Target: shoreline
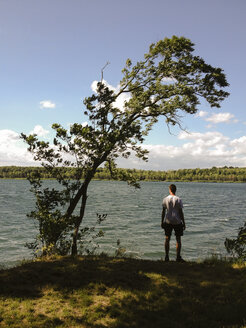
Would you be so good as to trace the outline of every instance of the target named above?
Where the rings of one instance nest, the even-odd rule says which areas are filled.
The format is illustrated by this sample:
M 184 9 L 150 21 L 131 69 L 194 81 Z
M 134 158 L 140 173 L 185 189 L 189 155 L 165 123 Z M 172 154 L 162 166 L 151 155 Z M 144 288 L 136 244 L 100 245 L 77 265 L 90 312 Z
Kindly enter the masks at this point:
M 235 184 L 239 183 L 244 184 L 246 183 L 246 181 L 229 181 L 203 180 L 191 180 L 193 181 L 187 180 L 156 180 L 147 179 L 143 180 L 138 180 L 138 182 L 170 182 L 168 183 L 176 182 L 195 183 L 219 183 L 223 184 L 227 183 L 232 184 L 236 183 Z M 24 180 L 28 181 L 28 179 L 26 178 L 10 178 L 6 177 L 2 178 L 0 176 L 0 181 L 3 180 Z M 106 179 L 102 179 L 94 178 L 96 179 L 92 179 L 92 181 L 110 181 L 115 182 L 113 181 L 126 182 L 121 180 Z M 41 178 L 42 181 L 47 181 L 51 180 L 52 181 L 56 181 L 56 178 Z M 73 180 L 72 177 L 71 179 L 67 179 L 69 180 Z M 82 178 L 81 181 L 83 180 Z

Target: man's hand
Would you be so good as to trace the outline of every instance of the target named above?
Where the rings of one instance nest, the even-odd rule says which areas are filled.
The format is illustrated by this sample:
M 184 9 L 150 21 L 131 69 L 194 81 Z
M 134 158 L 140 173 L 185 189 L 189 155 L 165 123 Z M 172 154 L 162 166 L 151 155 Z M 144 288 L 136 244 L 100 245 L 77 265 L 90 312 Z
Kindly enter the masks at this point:
M 161 228 L 164 229 L 164 222 L 161 222 Z
M 184 221 L 183 223 L 183 230 L 187 229 L 186 228 L 186 225 Z

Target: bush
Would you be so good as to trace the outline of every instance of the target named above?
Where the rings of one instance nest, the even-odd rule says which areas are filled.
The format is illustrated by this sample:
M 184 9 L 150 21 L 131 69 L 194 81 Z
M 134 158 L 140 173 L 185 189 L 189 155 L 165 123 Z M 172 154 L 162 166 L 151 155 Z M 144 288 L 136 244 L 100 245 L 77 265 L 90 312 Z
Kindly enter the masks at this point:
M 232 255 L 232 256 L 244 261 L 246 261 L 246 222 L 245 222 L 243 227 L 240 227 L 239 230 L 237 238 L 234 239 L 230 239 L 226 238 L 225 242 L 225 246 L 228 253 Z

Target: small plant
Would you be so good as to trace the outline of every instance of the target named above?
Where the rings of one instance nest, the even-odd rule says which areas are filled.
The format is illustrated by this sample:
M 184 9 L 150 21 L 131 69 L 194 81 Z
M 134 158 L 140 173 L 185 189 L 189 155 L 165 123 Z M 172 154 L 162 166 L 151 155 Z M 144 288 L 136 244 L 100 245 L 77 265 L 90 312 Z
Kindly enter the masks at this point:
M 238 232 L 238 236 L 234 239 L 230 239 L 226 238 L 225 243 L 224 242 L 227 252 L 230 254 L 234 257 L 240 260 L 246 261 L 246 222 L 245 222 L 243 227 L 240 227 Z
M 96 230 L 96 226 L 100 225 L 106 218 L 108 214 L 98 214 L 97 212 L 97 221 L 94 227 L 85 227 L 81 229 L 78 235 L 79 254 L 83 255 L 94 255 L 99 247 L 98 238 L 104 237 L 104 233 L 102 229 L 100 229 L 97 233 Z
M 120 241 L 120 239 L 118 239 L 117 242 L 117 248 L 115 252 L 115 257 L 124 257 L 126 253 L 126 248 L 122 247 Z
M 213 252 L 212 253 L 208 255 L 209 256 L 205 258 L 202 262 L 208 264 L 215 265 L 221 263 L 225 264 L 226 263 L 230 263 L 230 259 L 226 257 L 219 253 Z
M 27 243 L 24 245 L 33 251 L 35 257 L 54 255 L 67 255 L 71 248 L 71 240 L 67 240 L 74 223 L 77 219 L 77 216 L 73 215 L 69 217 L 64 216 L 62 210 L 68 199 L 68 194 L 63 190 L 58 190 L 46 188 L 44 187 L 39 173 L 37 172 L 35 176 L 29 177 L 28 179 L 31 184 L 31 190 L 34 194 L 36 199 L 34 210 L 27 214 L 27 217 L 34 219 L 37 223 L 38 233 L 33 242 Z

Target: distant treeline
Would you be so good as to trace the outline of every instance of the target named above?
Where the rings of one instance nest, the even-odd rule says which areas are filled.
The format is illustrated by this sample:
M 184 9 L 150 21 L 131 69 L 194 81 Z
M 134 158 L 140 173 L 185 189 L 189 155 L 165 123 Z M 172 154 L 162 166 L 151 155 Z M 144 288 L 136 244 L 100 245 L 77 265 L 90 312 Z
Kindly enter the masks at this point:
M 143 170 L 131 169 L 118 169 L 124 172 L 132 173 L 137 176 L 138 180 L 143 181 L 189 181 L 212 182 L 246 182 L 246 168 L 230 167 L 224 166 L 226 167 L 215 167 L 207 169 L 185 169 L 162 171 Z M 51 173 L 47 172 L 43 167 L 29 167 L 7 166 L 2 166 L 0 169 L 0 178 L 13 178 L 26 179 L 30 177 L 34 177 L 36 173 L 40 173 L 42 179 L 50 179 L 54 178 Z M 103 168 L 99 168 L 95 176 L 95 179 L 102 180 L 110 180 L 111 178 L 109 171 Z M 73 168 L 60 168 L 61 172 L 65 178 L 72 179 L 76 177 L 76 170 Z

